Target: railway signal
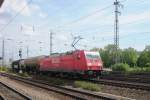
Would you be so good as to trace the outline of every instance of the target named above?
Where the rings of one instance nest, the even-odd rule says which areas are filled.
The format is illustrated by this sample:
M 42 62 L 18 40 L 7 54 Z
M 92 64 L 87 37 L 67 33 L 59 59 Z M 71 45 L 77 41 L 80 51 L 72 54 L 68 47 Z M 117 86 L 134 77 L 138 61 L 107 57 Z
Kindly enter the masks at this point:
M 21 60 L 22 57 L 22 49 L 19 50 L 19 56 Z

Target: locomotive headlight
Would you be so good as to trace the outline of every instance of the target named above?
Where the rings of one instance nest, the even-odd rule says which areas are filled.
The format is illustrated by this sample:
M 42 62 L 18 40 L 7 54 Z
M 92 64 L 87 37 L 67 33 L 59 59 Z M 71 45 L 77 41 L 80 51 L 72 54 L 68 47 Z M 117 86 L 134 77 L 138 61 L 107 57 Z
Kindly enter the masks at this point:
M 98 62 L 98 66 L 101 66 L 103 64 L 99 63 Z
M 88 63 L 88 66 L 91 66 L 92 64 L 93 63 Z

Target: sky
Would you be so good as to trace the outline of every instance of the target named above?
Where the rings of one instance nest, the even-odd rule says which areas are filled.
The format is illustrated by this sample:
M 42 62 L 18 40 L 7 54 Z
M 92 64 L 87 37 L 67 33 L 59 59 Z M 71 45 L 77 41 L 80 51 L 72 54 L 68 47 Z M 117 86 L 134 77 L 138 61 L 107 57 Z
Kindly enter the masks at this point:
M 71 46 L 72 40 L 73 42 L 73 37 L 80 36 L 83 38 L 77 43 L 76 48 L 80 49 L 84 49 L 88 50 L 95 47 L 100 48 L 104 48 L 106 45 L 114 43 L 114 6 L 113 4 L 114 0 L 5 0 L 0 10 L 0 46 L 2 49 L 2 39 L 6 40 L 5 41 L 5 57 L 17 59 L 19 58 L 18 54 L 19 48 L 22 48 L 23 58 L 27 58 L 27 46 L 29 50 L 29 57 L 41 55 L 48 55 L 50 50 L 50 32 L 54 33 L 53 34 L 53 52 L 64 52 L 74 50 Z M 119 18 L 119 31 L 120 37 L 119 44 L 120 48 L 125 48 L 132 47 L 140 51 L 144 49 L 146 45 L 150 45 L 150 28 L 149 30 L 150 22 L 150 0 L 120 0 L 121 5 L 119 9 L 120 13 Z

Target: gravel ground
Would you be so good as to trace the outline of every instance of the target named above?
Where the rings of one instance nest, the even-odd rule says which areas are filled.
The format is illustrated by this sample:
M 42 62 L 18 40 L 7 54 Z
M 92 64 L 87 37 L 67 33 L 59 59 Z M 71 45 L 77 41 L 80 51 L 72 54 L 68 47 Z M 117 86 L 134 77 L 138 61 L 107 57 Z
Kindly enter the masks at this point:
M 22 93 L 23 93 L 29 96 L 34 100 L 71 100 L 72 98 L 62 95 L 59 94 L 54 92 L 48 91 L 47 90 L 32 86 L 18 81 L 9 79 L 10 78 L 0 76 L 0 81 L 12 87 L 13 87 Z M 7 100 L 11 100 L 13 99 L 9 99 Z M 19 99 L 14 99 L 17 100 Z
M 133 89 L 125 88 L 112 86 L 108 85 L 104 85 L 100 84 L 101 89 L 100 92 L 107 93 L 120 96 L 131 98 L 138 100 L 150 100 L 150 91 L 148 91 Z M 66 83 L 68 84 L 66 85 L 72 86 L 70 85 L 74 84 L 74 81 L 72 80 L 65 79 L 67 80 L 63 79 L 62 80 Z M 54 78 L 49 77 L 50 80 L 53 80 Z M 41 80 L 41 78 L 39 77 L 36 78 Z M 44 79 L 48 81 L 45 77 Z
M 25 99 L 19 95 L 8 88 L 1 84 L 0 85 L 0 97 L 1 95 L 4 99 L 9 100 L 27 100 Z
M 150 100 L 150 91 L 139 90 L 126 88 L 112 86 L 106 85 L 102 85 L 100 84 L 101 89 L 100 92 L 107 93 L 120 96 L 126 97 L 138 100 Z M 46 98 L 45 97 L 47 98 L 47 95 L 43 96 L 44 100 L 58 100 L 60 99 L 65 100 L 69 100 L 67 99 L 69 98 L 56 93 L 51 92 L 49 93 L 48 94 L 48 99 L 44 99 Z M 28 86 L 27 84 L 22 83 L 20 84 L 24 84 L 24 86 L 28 87 L 32 87 L 33 90 L 36 90 L 38 89 L 32 86 Z M 41 93 L 37 93 L 36 92 L 34 93 L 33 91 L 34 95 L 33 97 L 35 97 L 40 94 L 41 97 Z M 74 83 L 71 81 L 69 81 L 67 82 L 69 86 Z M 41 92 L 41 91 L 44 92 L 42 89 L 37 90 L 40 91 Z M 43 99 L 38 99 L 38 100 L 42 100 Z M 52 99 L 49 99 L 50 97 Z M 29 94 L 28 91 L 27 93 Z M 44 94 L 43 92 L 42 95 Z M 36 98 L 35 99 L 37 100 Z M 69 99 L 70 100 L 71 98 Z
M 112 86 L 105 85 L 101 85 L 101 92 L 110 93 L 111 94 L 127 97 L 132 98 L 138 100 L 150 100 L 150 91 L 138 90 L 134 89 L 124 88 Z

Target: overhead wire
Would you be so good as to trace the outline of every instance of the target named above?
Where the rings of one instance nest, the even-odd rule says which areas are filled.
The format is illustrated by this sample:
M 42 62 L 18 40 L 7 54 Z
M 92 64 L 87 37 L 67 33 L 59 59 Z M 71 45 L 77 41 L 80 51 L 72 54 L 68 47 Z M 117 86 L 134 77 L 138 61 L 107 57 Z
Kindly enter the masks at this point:
M 10 19 L 7 24 L 6 24 L 0 29 L 0 33 L 8 27 L 9 25 L 10 24 L 14 21 L 16 17 L 20 15 L 21 11 L 22 13 L 26 7 L 26 5 L 20 9 L 20 11 L 15 14 L 15 16 Z M 29 0 L 27 3 L 28 6 L 32 1 L 33 0 Z
M 66 9 L 65 5 L 64 7 L 60 7 L 62 8 L 55 10 L 57 11 L 54 11 L 58 13 L 59 12 L 61 12 L 61 11 Z M 52 16 L 49 15 L 53 15 L 57 13 L 55 13 L 51 14 L 48 14 L 48 15 L 46 19 L 47 19 Z M 47 23 L 46 24 L 39 26 L 41 27 L 46 25 Z M 76 8 L 78 8 L 77 6 Z
M 112 7 L 113 4 L 111 4 L 107 6 L 98 10 L 96 10 L 96 11 L 89 14 L 85 16 L 79 18 L 71 22 L 67 23 L 64 24 L 56 27 L 56 28 L 63 27 L 64 26 L 73 24 L 85 19 L 95 14 L 103 11 L 107 9 Z M 124 2 L 128 0 L 123 0 L 119 2 Z
M 73 24 L 85 19 L 89 17 L 94 15 L 95 14 L 99 12 L 101 12 L 111 7 L 112 5 L 113 4 L 109 5 L 103 8 L 89 14 L 85 16 L 79 18 L 73 21 L 63 24 L 59 26 L 54 27 L 56 28 L 65 27 L 65 26 Z
M 105 7 L 95 11 L 96 12 L 93 12 L 85 16 L 79 18 L 75 20 L 64 24 L 59 26 L 57 26 L 53 29 L 57 28 L 66 27 L 67 25 L 71 25 L 86 19 L 91 16 L 92 16 L 97 13 L 101 12 L 107 9 L 112 7 L 114 5 L 112 4 L 110 5 L 109 5 Z M 128 0 L 123 0 L 119 2 L 124 2 Z M 109 25 L 112 26 L 114 25 Z

